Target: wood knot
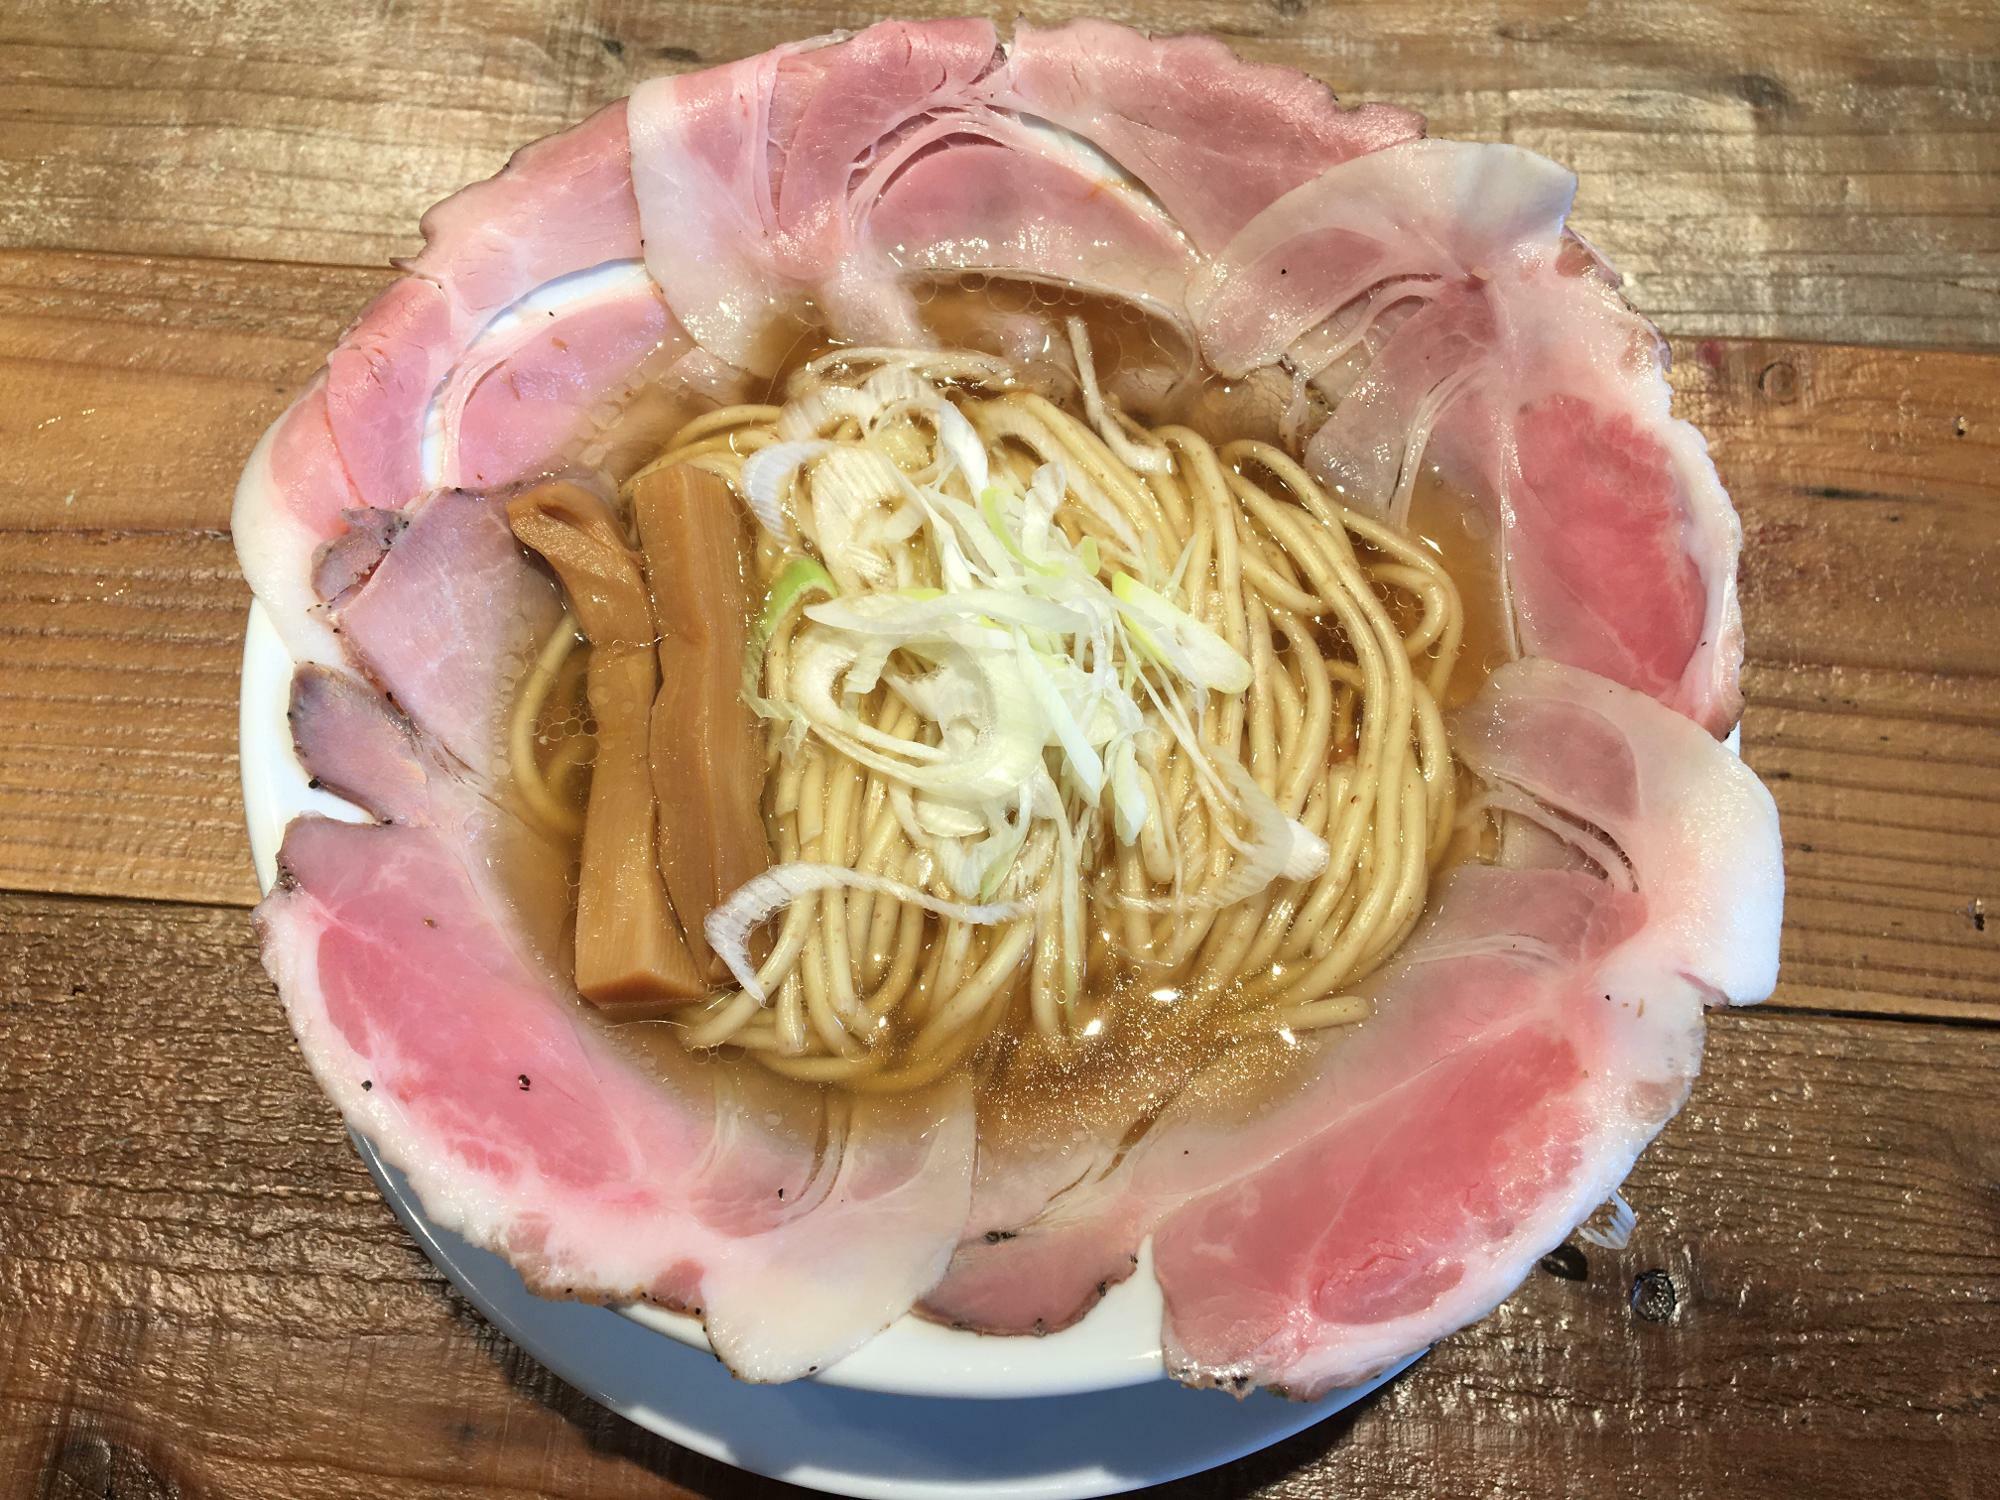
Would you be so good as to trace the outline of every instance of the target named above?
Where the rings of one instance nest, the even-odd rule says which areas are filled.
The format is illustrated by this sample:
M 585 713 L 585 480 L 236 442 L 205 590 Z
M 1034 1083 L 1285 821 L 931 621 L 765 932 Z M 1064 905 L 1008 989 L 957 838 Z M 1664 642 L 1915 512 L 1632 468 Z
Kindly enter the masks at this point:
M 1752 72 L 1737 75 L 1728 81 L 1732 92 L 1759 113 L 1781 110 L 1790 107 L 1794 101 L 1788 89 L 1777 79 L 1765 73 Z
M 68 1438 L 45 1466 L 40 1494 L 46 1500 L 177 1500 L 182 1491 L 177 1483 L 163 1475 L 135 1448 L 97 1434 L 82 1434 Z
M 1764 367 L 1757 379 L 1758 389 L 1765 399 L 1780 405 L 1790 405 L 1798 400 L 1800 380 L 1795 366 L 1787 360 L 1777 360 Z
M 1650 1322 L 1664 1322 L 1672 1319 L 1678 1304 L 1678 1290 L 1671 1276 L 1665 1270 L 1653 1269 L 1642 1273 L 1634 1279 L 1630 1295 L 1630 1304 L 1634 1312 L 1640 1319 Z
M 1565 1243 L 1542 1257 L 1539 1262 L 1539 1267 L 1544 1273 L 1562 1280 L 1580 1282 L 1588 1280 L 1589 1272 L 1588 1263 L 1584 1253 L 1573 1244 Z

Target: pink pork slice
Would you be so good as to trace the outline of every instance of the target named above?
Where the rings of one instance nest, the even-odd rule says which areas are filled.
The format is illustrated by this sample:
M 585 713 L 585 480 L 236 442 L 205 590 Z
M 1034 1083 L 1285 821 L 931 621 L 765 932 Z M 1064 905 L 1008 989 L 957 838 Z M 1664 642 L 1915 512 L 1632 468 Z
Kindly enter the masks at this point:
M 615 426 L 622 407 L 641 384 L 668 378 L 677 361 L 693 347 L 668 312 L 657 286 L 634 262 L 575 294 L 561 283 L 539 290 L 509 312 L 504 326 L 491 327 L 447 375 L 433 402 L 441 482 L 485 492 L 517 485 L 560 468 L 560 460 Z
M 1091 141 L 1154 194 L 1203 254 L 1219 251 L 1241 226 L 1279 197 L 1339 162 L 1423 136 L 1423 116 L 1383 103 L 1343 108 L 1325 85 L 1291 69 L 1247 62 L 1214 38 L 1195 36 L 1156 38 L 1104 21 L 1081 19 L 1056 28 L 1020 27 L 1003 76 L 1009 103 Z
M 255 914 L 266 957 L 309 1065 L 343 1112 L 409 1180 L 433 1221 L 509 1258 L 538 1291 L 601 1300 L 646 1299 L 699 1314 L 721 1358 L 748 1380 L 786 1380 L 823 1368 L 886 1326 L 941 1274 L 965 1219 L 973 1148 L 971 1097 L 961 1082 L 905 1099 L 839 1105 L 750 1071 L 704 1066 L 669 1041 L 635 1050 L 590 1021 L 574 992 L 553 977 L 489 859 L 513 820 L 379 696 L 344 675 L 307 668 L 294 688 L 292 729 L 309 772 L 386 821 L 369 825 L 301 818 L 286 833 L 277 886 Z
M 801 44 L 703 73 L 651 80 L 635 91 L 630 105 L 634 170 L 650 268 L 680 321 L 713 353 L 760 374 L 771 374 L 808 317 L 825 318 L 837 335 L 867 342 L 910 342 L 922 337 L 908 278 L 923 273 L 983 270 L 1060 280 L 1157 304 L 1175 313 L 1193 260 L 1176 227 L 1160 205 L 1128 187 L 1089 144 L 1032 127 L 1007 107 L 996 33 L 985 20 L 878 23 L 851 38 Z
M 363 499 L 376 506 L 401 506 L 426 487 L 421 448 L 431 396 L 494 316 L 552 281 L 611 262 L 639 259 L 639 225 L 632 185 L 623 101 L 600 111 L 574 129 L 521 149 L 501 173 L 436 205 L 424 217 L 425 250 L 407 266 L 411 274 L 389 287 L 349 330 L 328 361 L 328 407 L 335 441 Z
M 1722 734 L 1740 714 L 1741 622 L 1734 581 L 1741 530 L 1697 433 L 1671 416 L 1659 336 L 1623 303 L 1593 257 L 1563 229 L 1575 178 L 1556 164 L 1513 146 L 1425 140 L 1395 145 L 1337 165 L 1270 204 L 1206 266 L 1190 297 L 1210 360 L 1229 373 L 1284 357 L 1307 376 L 1346 368 L 1334 358 L 1354 344 L 1367 360 L 1307 449 L 1307 461 L 1353 505 L 1395 513 L 1412 472 L 1428 461 L 1488 510 L 1499 533 L 1509 605 L 1523 650 L 1590 669 L 1652 695 Z
M 339 665 L 344 659 L 310 587 L 313 557 L 344 530 L 341 513 L 356 506 L 401 509 L 442 485 L 469 483 L 490 487 L 557 470 L 608 423 L 642 380 L 687 378 L 682 359 L 692 348 L 644 275 L 623 100 L 569 131 L 521 149 L 500 173 L 438 204 L 424 216 L 425 248 L 344 334 L 321 375 L 259 445 L 238 487 L 231 525 L 244 571 L 295 659 Z
M 1170 1371 L 1189 1383 L 1273 1387 L 1303 1398 L 1362 1380 L 1489 1310 L 1625 1176 L 1637 1154 L 1681 1104 L 1699 1068 L 1703 1005 L 1762 999 L 1774 982 L 1782 873 L 1775 810 L 1757 778 L 1690 721 L 1620 686 L 1551 662 L 1510 664 L 1458 718 L 1455 739 L 1475 769 L 1561 825 L 1594 824 L 1619 850 L 1604 870 L 1469 868 L 1449 879 L 1418 933 L 1392 965 L 1360 986 L 1378 1007 L 1374 1019 L 1301 1052 L 1276 1099 L 1245 1114 L 1236 1096 L 1193 1085 L 1115 1168 L 1067 1191 L 1033 1221 L 968 1242 L 926 1307 L 934 1316 L 969 1326 L 1021 1332 L 1070 1324 L 1131 1267 L 1148 1232 L 1167 1309 L 1165 1343 Z
M 773 1091 L 688 1060 L 677 1078 L 631 1060 L 515 949 L 508 930 L 481 901 L 445 837 L 433 829 L 306 819 L 293 824 L 280 855 L 281 881 L 256 914 L 266 954 L 302 1050 L 322 1087 L 412 1185 L 432 1222 L 507 1256 L 542 1293 L 618 1301 L 644 1298 L 700 1313 L 717 1353 L 746 1380 L 796 1379 L 841 1358 L 900 1315 L 942 1271 L 964 1218 L 972 1150 L 971 1104 L 962 1084 L 908 1100 L 856 1104 L 830 1164 L 815 1160 L 816 1133 Z
M 514 687 L 532 655 L 556 627 L 564 606 L 554 583 L 523 555 L 497 503 L 464 491 L 448 489 L 411 508 L 409 524 L 395 533 L 364 582 L 347 589 L 331 613 L 351 659 L 448 754 L 485 785 L 497 785 L 504 759 L 501 725 Z

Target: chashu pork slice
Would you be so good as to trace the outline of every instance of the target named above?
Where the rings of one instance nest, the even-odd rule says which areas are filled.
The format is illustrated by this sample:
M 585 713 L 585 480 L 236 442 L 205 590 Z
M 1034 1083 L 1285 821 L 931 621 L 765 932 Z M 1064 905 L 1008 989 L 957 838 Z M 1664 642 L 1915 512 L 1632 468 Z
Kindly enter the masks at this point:
M 1358 986 L 1377 1006 L 1372 1020 L 1298 1049 L 1278 1071 L 1279 1087 L 1250 1107 L 1232 1084 L 1247 1060 L 1225 1058 L 1208 1081 L 1198 1078 L 1116 1164 L 1062 1192 L 1038 1216 L 967 1242 L 927 1306 L 934 1317 L 1009 1333 L 1065 1327 L 1130 1270 L 1148 1233 L 1167 1309 L 1164 1339 L 1170 1371 L 1189 1383 L 1272 1387 L 1303 1398 L 1364 1379 L 1490 1310 L 1623 1179 L 1639 1152 L 1681 1105 L 1699 1069 L 1705 1005 L 1750 1003 L 1767 995 L 1775 979 L 1782 873 L 1775 809 L 1757 778 L 1693 722 L 1617 684 L 1543 660 L 1506 665 L 1454 725 L 1460 751 L 1512 808 L 1559 831 L 1563 858 L 1522 868 L 1468 867 L 1447 878 L 1421 928 L 1390 965 Z
M 496 723 L 515 683 L 488 663 L 482 641 L 447 629 L 423 636 L 412 628 L 367 631 L 376 666 L 392 638 L 429 654 L 421 670 L 398 676 L 467 739 L 449 746 L 351 674 L 309 667 L 295 679 L 291 727 L 306 771 L 378 820 L 367 824 L 301 817 L 286 831 L 277 885 L 255 913 L 264 953 L 309 1067 L 340 1109 L 408 1179 L 432 1221 L 508 1258 L 539 1291 L 602 1300 L 645 1299 L 699 1313 L 719 1356 L 747 1380 L 789 1380 L 827 1366 L 901 1315 L 942 1273 L 966 1217 L 973 1161 L 970 1086 L 958 1080 L 903 1099 L 851 1101 L 688 1056 L 673 1039 L 642 1027 L 605 1031 L 551 961 L 561 893 L 508 880 L 522 841 L 538 837 L 514 816 L 471 726 Z M 504 519 L 445 494 L 419 508 L 351 599 L 372 601 L 364 619 L 431 620 L 437 575 L 422 563 L 434 547 L 475 557 Z M 477 573 L 490 607 L 514 617 L 545 596 L 546 581 L 528 567 Z M 544 850 L 529 870 L 555 868 Z

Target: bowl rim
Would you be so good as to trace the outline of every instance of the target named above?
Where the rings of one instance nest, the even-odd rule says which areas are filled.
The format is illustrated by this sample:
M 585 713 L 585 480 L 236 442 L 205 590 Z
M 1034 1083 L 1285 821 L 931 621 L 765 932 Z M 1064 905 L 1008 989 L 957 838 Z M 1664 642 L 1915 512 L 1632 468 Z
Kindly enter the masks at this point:
M 1118 1389 L 1166 1377 L 1160 1339 L 1164 1305 L 1152 1268 L 1149 1241 L 1134 1272 L 1071 1328 L 1041 1336 L 995 1336 L 954 1329 L 906 1313 L 855 1351 L 811 1378 L 827 1384 L 883 1394 L 994 1399 L 1064 1396 Z M 312 785 L 295 754 L 286 717 L 294 662 L 263 604 L 253 599 L 246 622 L 239 689 L 238 751 L 244 814 L 260 892 L 268 893 L 275 879 L 277 850 L 289 821 L 305 812 L 360 822 L 366 815 L 352 804 Z M 616 1309 L 631 1321 L 680 1343 L 705 1350 L 710 1347 L 698 1318 L 646 1304 L 625 1304 Z M 421 1206 L 411 1195 L 399 1205 L 421 1218 Z

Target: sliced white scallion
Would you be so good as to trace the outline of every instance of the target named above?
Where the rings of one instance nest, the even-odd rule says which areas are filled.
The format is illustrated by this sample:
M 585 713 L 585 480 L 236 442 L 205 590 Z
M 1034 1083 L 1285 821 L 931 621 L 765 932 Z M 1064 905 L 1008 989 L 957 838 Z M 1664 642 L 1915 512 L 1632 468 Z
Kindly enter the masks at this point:
M 1153 812 L 1144 777 L 1139 773 L 1135 742 L 1128 737 L 1121 740 L 1114 749 L 1110 761 L 1109 776 L 1112 793 L 1115 832 L 1121 844 L 1130 845 L 1137 842 Z
M 803 896 L 833 889 L 855 889 L 920 907 L 935 914 L 977 925 L 992 925 L 1015 920 L 1028 912 L 1027 903 L 1021 901 L 973 904 L 943 900 L 896 879 L 835 865 L 796 862 L 778 865 L 746 882 L 709 913 L 702 926 L 711 948 L 721 957 L 740 987 L 762 1005 L 769 999 L 749 955 L 748 936 L 757 926 Z
M 981 495 L 980 512 L 988 529 L 1001 545 L 1023 568 L 1045 576 L 1057 576 L 1061 570 L 1050 562 L 1030 555 L 1022 540 L 1017 538 L 1017 528 L 1010 523 L 1007 494 L 999 488 L 990 486 Z
M 864 420 L 880 407 L 881 399 L 875 393 L 848 387 L 829 386 L 819 388 L 809 395 L 786 406 L 780 414 L 776 426 L 781 441 L 799 441 L 817 438 L 849 418 Z
M 1070 703 L 1060 690 L 1048 664 L 1033 650 L 1024 634 L 1017 630 L 1015 634 L 1016 652 L 1023 676 L 1034 693 L 1059 743 L 1069 769 L 1090 802 L 1094 804 L 1102 795 L 1105 777 L 1103 761 L 1091 743 Z
M 1600 1211 L 1606 1220 L 1602 1228 L 1591 1222 L 1578 1230 L 1579 1237 L 1601 1248 L 1620 1251 L 1628 1247 L 1637 1224 L 1637 1214 L 1619 1192 L 1614 1191 Z M 1592 1214 L 1592 1220 L 1598 1218 L 1599 1214 Z
M 1239 763 L 1226 761 L 1221 764 L 1222 775 L 1233 787 L 1238 812 L 1248 826 L 1247 834 L 1229 835 L 1239 858 L 1215 885 L 1197 893 L 1203 904 L 1224 908 L 1248 897 L 1279 878 L 1298 880 L 1314 878 L 1324 870 L 1329 854 L 1326 843 L 1295 820 L 1288 818 Z
M 745 460 L 742 471 L 741 489 L 746 502 L 760 524 L 772 534 L 789 543 L 794 530 L 785 511 L 785 503 L 797 475 L 802 468 L 828 451 L 832 445 L 820 440 L 775 443 L 761 449 Z
M 807 618 L 850 633 L 897 636 L 916 640 L 949 620 L 983 620 L 1063 635 L 1079 633 L 1090 628 L 1090 618 L 1054 602 L 1024 594 L 974 587 L 947 594 L 932 590 L 930 598 L 914 598 L 903 592 L 874 593 L 807 607 Z
M 1133 635 L 1180 675 L 1206 688 L 1232 693 L 1244 692 L 1252 683 L 1251 663 L 1210 627 L 1125 572 L 1114 574 L 1112 592 L 1133 627 Z
M 988 488 L 989 467 L 986 449 L 968 421 L 949 401 L 939 400 L 931 414 L 936 425 L 939 444 L 965 479 L 971 497 L 977 498 Z
M 922 525 L 921 513 L 904 509 L 905 480 L 894 464 L 875 450 L 852 444 L 831 445 L 812 470 L 808 511 L 812 539 L 833 574 L 848 589 L 881 587 L 890 575 L 890 565 L 878 550 L 883 544 L 901 541 Z
M 1129 467 L 1138 473 L 1160 473 L 1172 471 L 1172 457 L 1166 449 L 1139 442 L 1123 427 L 1104 401 L 1097 378 L 1087 330 L 1081 318 L 1071 315 L 1066 324 L 1089 419 L 1108 448 Z

